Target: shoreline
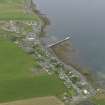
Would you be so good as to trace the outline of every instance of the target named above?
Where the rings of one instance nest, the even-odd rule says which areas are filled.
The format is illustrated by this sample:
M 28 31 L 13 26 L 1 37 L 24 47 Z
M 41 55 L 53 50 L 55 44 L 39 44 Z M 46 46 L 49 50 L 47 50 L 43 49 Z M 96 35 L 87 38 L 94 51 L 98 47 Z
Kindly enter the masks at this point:
M 45 28 L 48 27 L 50 25 L 49 20 L 46 16 L 40 13 L 40 9 L 39 11 L 36 7 L 36 5 L 33 1 L 33 0 L 32 1 L 34 7 L 35 5 L 34 9 L 33 7 L 35 13 L 39 16 L 39 18 L 43 21 L 44 25 L 42 25 L 41 35 L 42 33 L 43 35 L 43 31 L 47 29 Z M 82 73 L 80 71 L 81 67 L 79 67 L 79 68 L 72 64 L 69 64 L 69 65 L 65 63 L 63 64 L 65 64 L 72 67 L 72 68 L 77 69 L 77 72 L 80 73 L 81 73 L 82 76 Z M 56 54 L 52 51 L 51 50 L 53 49 L 49 50 L 51 51 L 47 50 L 51 55 L 52 52 L 53 57 L 55 55 L 57 58 L 58 59 L 60 60 Z M 44 43 L 41 43 L 45 49 L 46 49 L 44 45 L 42 44 Z M 46 22 L 47 19 L 47 24 Z M 41 41 L 40 40 L 40 42 L 41 42 Z
M 101 86 L 99 86 L 100 84 L 102 85 L 102 83 L 101 83 L 101 78 L 100 77 L 98 77 L 98 74 L 96 72 L 94 77 L 94 73 L 93 73 L 94 71 L 91 71 L 91 69 L 88 70 L 88 67 L 85 68 L 85 67 L 80 66 L 78 63 L 75 65 L 76 64 L 70 63 L 70 65 L 74 68 L 77 69 L 78 72 L 80 72 L 83 75 L 86 76 L 84 75 L 85 73 L 83 71 L 81 72 L 81 69 L 83 70 L 83 69 L 87 70 L 89 74 L 88 75 L 86 78 L 89 79 L 89 82 L 91 81 L 91 78 L 93 79 L 94 81 L 93 80 L 91 84 L 96 88 L 101 88 Z M 44 24 L 42 28 L 42 32 L 41 32 L 41 35 L 39 36 L 44 37 L 45 34 L 46 34 L 46 30 L 47 28 L 46 27 L 48 27 L 50 25 L 50 21 L 47 16 L 42 13 L 42 14 L 40 10 L 38 10 L 38 8 L 37 8 L 37 4 L 34 3 L 35 7 L 33 6 L 33 7 L 35 10 L 34 11 L 36 14 L 38 14 L 39 17 L 43 21 Z M 43 46 L 45 45 L 42 42 Z M 47 21 L 48 23 L 46 24 Z M 98 82 L 96 82 L 98 80 Z M 92 83 L 94 83 L 94 85 Z M 91 76 L 90 75 L 91 74 Z M 90 78 L 90 77 L 92 77 Z M 96 78 L 94 79 L 94 78 Z M 32 0 L 33 1 L 33 0 Z M 36 8 L 35 7 L 36 7 Z M 94 85 L 95 85 L 95 86 Z M 104 86 L 105 87 L 105 86 Z
M 74 69 L 73 70 L 74 73 L 79 75 L 83 80 L 82 83 L 83 81 L 87 83 L 88 85 L 92 90 L 92 94 L 91 95 L 88 95 L 90 96 L 86 98 L 85 96 L 86 99 L 95 95 L 92 95 L 95 94 L 95 90 L 93 88 L 88 81 L 89 80 L 86 80 L 85 76 L 82 75 L 84 74 L 82 74 L 71 65 L 67 65 L 60 60 L 57 56 L 56 54 L 56 56 L 52 55 L 52 54 L 49 50 L 48 52 L 48 48 L 47 51 L 49 54 L 50 55 L 54 57 L 56 57 L 57 61 L 64 65 L 68 68 Z M 49 21 L 47 17 L 45 15 L 41 14 L 39 10 L 37 10 L 36 5 L 33 1 L 33 0 L 32 1 L 33 5 L 32 3 L 32 8 L 34 12 L 35 13 L 36 13 L 43 22 L 45 24 L 42 25 L 41 34 L 42 36 L 43 32 L 46 32 L 43 30 L 46 30 L 46 27 L 49 26 Z M 47 50 L 46 49 L 45 46 L 43 44 L 40 40 L 40 35 L 39 37 L 39 41 L 41 42 L 43 49 Z M 46 22 L 47 19 L 47 24 Z M 33 6 L 34 6 L 34 7 L 33 8 Z M 75 87 L 75 86 L 74 85 L 74 87 Z M 79 97 L 80 97 L 80 96 L 79 95 Z M 93 92 L 94 92 L 94 93 L 93 93 Z
M 45 35 L 46 34 L 46 28 L 52 23 L 50 21 L 46 15 L 41 13 L 40 10 L 38 10 L 38 8 L 37 8 L 37 4 L 34 3 L 34 1 L 32 0 L 32 9 L 34 13 L 38 15 L 38 16 L 43 23 L 42 22 L 41 31 L 39 35 L 39 38 L 42 38 L 47 35 Z M 77 65 L 71 63 L 70 64 L 67 64 L 64 62 L 67 65 L 71 66 L 73 68 L 77 70 L 77 72 L 78 72 L 82 75 L 87 79 L 87 81 L 94 87 L 94 85 L 92 83 L 94 83 L 95 85 L 96 86 L 96 84 L 95 81 L 93 80 L 94 77 L 96 78 L 96 75 L 93 77 L 93 74 L 91 74 L 92 72 L 90 70 L 87 70 L 88 73 L 89 73 L 87 77 L 84 75 L 85 73 L 83 71 L 84 68 L 85 70 L 88 69 L 83 67 L 83 68 L 79 65 L 78 67 Z M 44 45 L 41 39 L 40 41 L 43 47 L 46 49 L 46 46 Z M 55 53 L 54 52 L 49 52 L 49 50 L 48 51 L 49 53 L 52 53 L 52 55 L 55 55 Z M 60 58 L 56 54 L 57 58 Z M 89 75 L 91 74 L 91 79 Z M 91 81 L 93 82 L 91 83 Z M 58 59 L 61 60 L 61 59 Z M 82 70 L 82 71 L 81 70 Z M 93 80 L 93 81 L 92 80 Z M 96 87 L 95 88 L 96 88 Z

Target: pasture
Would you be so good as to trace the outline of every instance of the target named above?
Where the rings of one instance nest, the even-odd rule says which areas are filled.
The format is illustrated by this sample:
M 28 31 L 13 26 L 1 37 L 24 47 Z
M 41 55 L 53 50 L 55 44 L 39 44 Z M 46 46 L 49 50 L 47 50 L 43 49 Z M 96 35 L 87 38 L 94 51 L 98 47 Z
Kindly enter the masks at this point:
M 0 20 L 33 20 L 38 19 L 38 16 L 36 15 L 32 12 L 28 13 L 29 12 L 26 12 L 30 10 L 25 8 L 28 8 L 24 5 L 26 5 L 26 0 L 0 0 Z
M 16 45 L 11 42 L 8 41 L 1 38 L 0 41 L 0 102 L 5 102 L 19 100 L 35 97 L 53 96 L 57 96 L 63 93 L 64 91 L 64 89 L 63 82 L 58 79 L 55 75 L 51 76 L 47 75 L 49 74 L 44 73 L 40 75 L 33 75 L 32 69 L 38 69 L 36 68 L 38 64 L 37 63 L 31 56 L 25 53 L 22 49 L 17 47 Z

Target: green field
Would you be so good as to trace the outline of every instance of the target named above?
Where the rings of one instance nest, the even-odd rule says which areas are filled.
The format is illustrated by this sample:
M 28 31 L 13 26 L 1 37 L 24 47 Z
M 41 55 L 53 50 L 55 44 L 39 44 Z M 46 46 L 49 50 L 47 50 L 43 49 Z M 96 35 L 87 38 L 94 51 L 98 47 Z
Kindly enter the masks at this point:
M 93 102 L 95 105 L 105 105 L 105 99 L 94 99 Z
M 101 89 L 99 89 L 94 97 L 92 97 L 92 102 L 96 105 L 105 105 L 105 90 Z
M 31 20 L 38 19 L 38 16 L 33 13 L 27 13 L 26 9 L 25 8 L 25 1 L 27 0 L 0 0 L 0 20 L 11 20 L 9 19 L 16 20 Z
M 6 31 L 2 29 L 2 22 L 0 25 L 0 103 L 5 102 L 19 100 L 26 99 L 34 97 L 51 96 L 57 96 L 62 95 L 63 92 L 64 94 L 64 85 L 62 81 L 58 79 L 55 75 L 50 76 L 44 72 L 42 72 L 36 75 L 35 72 L 36 71 L 38 72 L 37 68 L 39 65 L 32 56 L 26 53 L 12 42 L 10 42 L 11 38 L 13 38 L 16 36 L 21 36 L 23 32 L 22 32 L 19 34 L 18 34 L 14 32 Z M 18 20 L 22 22 L 22 20 L 25 21 L 31 21 L 35 20 L 38 21 L 39 19 L 39 17 L 31 12 L 31 14 L 27 14 L 24 7 L 25 5 L 25 0 L 0 0 L 0 19 L 1 23 L 2 21 L 6 23 L 7 24 L 9 20 L 13 20 L 16 21 Z M 30 33 L 30 28 L 26 26 L 20 26 L 26 28 L 22 31 L 28 32 L 29 31 Z
M 105 105 L 105 92 L 103 90 L 100 95 L 100 93 L 96 93 L 98 94 L 92 98 L 93 103 L 96 105 Z
M 6 40 L 2 39 L 0 39 L 0 102 L 4 102 L 16 100 L 28 98 L 35 97 L 43 96 L 47 96 L 58 95 L 62 93 L 64 88 L 63 83 L 55 76 L 48 76 L 48 75 L 44 73 L 40 75 L 34 76 L 31 70 L 34 66 L 35 68 L 37 64 L 32 57 L 24 52 L 23 51 L 23 50 L 17 47 L 17 46 L 10 42 Z

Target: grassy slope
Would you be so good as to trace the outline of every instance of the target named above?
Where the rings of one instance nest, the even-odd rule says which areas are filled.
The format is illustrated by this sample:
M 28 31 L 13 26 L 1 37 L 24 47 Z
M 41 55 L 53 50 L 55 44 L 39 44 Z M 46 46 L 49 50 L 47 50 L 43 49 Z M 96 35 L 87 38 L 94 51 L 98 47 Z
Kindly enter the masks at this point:
M 10 19 L 14 20 L 12 19 L 16 20 L 14 19 L 19 20 L 29 20 L 38 19 L 38 16 L 32 13 L 33 14 L 27 14 L 25 11 L 25 0 L 0 0 L 0 20 L 10 20 Z
M 92 99 L 93 103 L 95 103 L 95 105 L 105 105 L 105 91 L 101 90 L 97 92 L 96 97 L 95 95 Z
M 2 39 L 0 39 L 0 102 L 5 102 L 20 99 L 35 97 L 44 96 L 50 96 L 54 95 L 54 96 L 58 94 L 58 95 L 63 92 L 64 86 L 63 88 L 63 83 L 56 78 L 56 76 L 49 76 L 45 74 L 37 76 L 33 76 L 31 70 L 32 67 L 36 65 L 32 57 L 26 54 L 19 48 L 18 48 L 12 43 Z
M 105 105 L 105 99 L 93 99 L 93 103 L 96 105 Z
M 5 79 L 12 79 L 17 78 L 18 75 L 21 75 L 21 73 L 24 73 L 25 76 L 29 74 L 28 73 L 29 70 L 27 70 L 28 67 L 28 69 L 30 68 L 31 69 L 34 64 L 34 60 L 28 55 L 23 52 L 20 48 L 18 48 L 10 42 L 6 40 L 2 39 L 0 39 L 0 78 L 1 78 L 0 80 Z M 23 74 L 22 75 L 23 77 Z
M 35 76 L 33 75 L 32 70 L 33 66 L 35 68 L 37 64 L 31 56 L 25 53 L 24 52 L 23 50 L 17 47 L 17 46 L 10 42 L 6 39 L 4 41 L 4 39 L 0 37 L 0 102 L 5 102 L 22 99 L 36 97 L 43 96 L 47 96 L 58 95 L 63 92 L 64 87 L 62 82 L 55 76 L 48 76 L 47 74 L 43 74 Z M 24 4 L 24 0 L 0 0 L 0 20 L 4 20 L 2 21 L 9 20 L 30 20 L 37 19 L 39 18 L 35 15 L 31 14 L 32 15 L 24 14 L 24 7 L 23 9 Z M 6 32 L 5 32 L 0 29 L 0 34 L 4 35 L 7 34 L 9 35 L 12 34 L 14 35 L 16 33 Z

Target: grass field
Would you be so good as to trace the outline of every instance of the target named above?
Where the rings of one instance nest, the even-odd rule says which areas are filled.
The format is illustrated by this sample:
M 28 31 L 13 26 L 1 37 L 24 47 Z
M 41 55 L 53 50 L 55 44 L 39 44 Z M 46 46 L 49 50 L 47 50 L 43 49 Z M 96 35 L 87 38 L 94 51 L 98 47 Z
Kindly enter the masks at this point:
M 0 39 L 0 102 L 6 102 L 10 101 L 23 99 L 35 97 L 50 96 L 55 96 L 63 93 L 64 87 L 63 88 L 63 83 L 55 76 L 48 76 L 47 74 L 43 74 L 35 76 L 34 77 L 31 70 L 34 66 L 35 68 L 37 64 L 32 57 L 24 52 L 23 51 L 23 50 L 17 47 L 17 46 L 10 42 L 6 40 L 2 39 Z
M 10 32 L 8 31 L 2 30 L 2 24 L 0 27 L 1 28 L 0 31 L 0 103 L 8 102 L 13 101 L 21 100 L 26 99 L 30 99 L 34 97 L 56 96 L 62 95 L 64 92 L 64 86 L 63 82 L 56 77 L 56 75 L 49 76 L 49 75 L 44 72 L 40 73 L 36 75 L 34 71 L 33 73 L 33 70 L 36 70 L 39 64 L 35 61 L 33 57 L 24 52 L 21 48 L 17 47 L 16 45 L 9 41 L 11 38 L 11 36 L 18 36 L 18 34 L 14 32 Z M 16 20 L 23 21 L 31 21 L 35 20 L 38 21 L 39 19 L 39 17 L 32 12 L 28 14 L 25 9 L 25 0 L 0 0 L 0 19 L 1 23 L 3 21 L 7 22 L 10 20 L 18 21 Z M 26 27 L 27 29 L 26 28 L 27 32 L 29 30 L 30 32 L 30 29 Z M 46 99 L 47 101 L 52 99 Z M 42 102 L 40 105 L 44 105 Z M 60 105 L 58 104 L 53 104 L 56 105 Z
M 33 13 L 30 14 L 26 13 L 25 4 L 25 0 L 0 0 L 0 20 L 11 20 L 9 19 L 16 20 L 29 20 L 38 19 L 38 16 Z
M 93 101 L 95 105 L 105 105 L 105 98 L 103 99 L 94 99 Z
M 0 104 L 1 105 L 64 105 L 60 100 L 55 97 L 51 96 L 49 97 L 43 97 L 35 98 L 24 100 L 17 101 L 5 103 Z
M 100 92 L 102 93 L 99 92 L 99 94 L 98 92 L 96 96 L 92 98 L 93 103 L 96 105 L 105 105 L 105 91 Z

